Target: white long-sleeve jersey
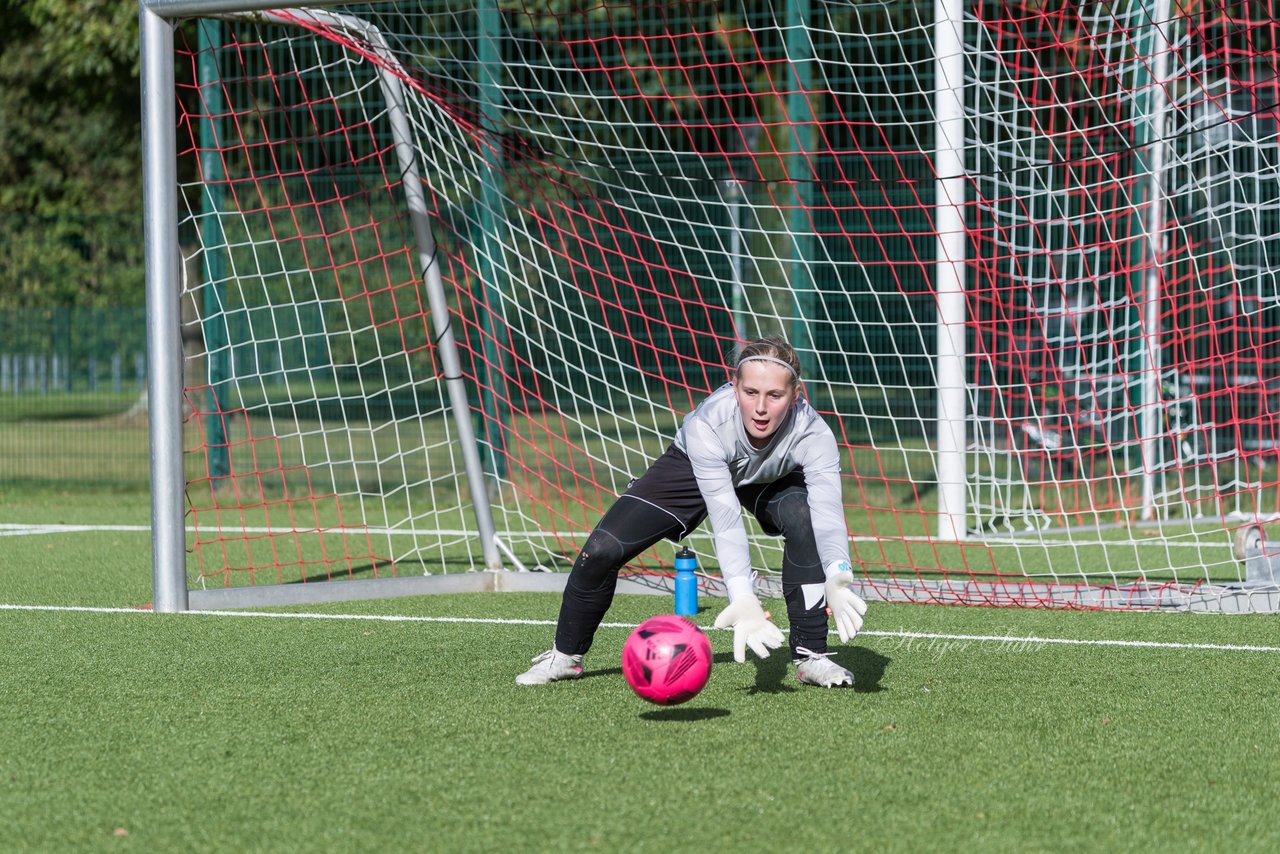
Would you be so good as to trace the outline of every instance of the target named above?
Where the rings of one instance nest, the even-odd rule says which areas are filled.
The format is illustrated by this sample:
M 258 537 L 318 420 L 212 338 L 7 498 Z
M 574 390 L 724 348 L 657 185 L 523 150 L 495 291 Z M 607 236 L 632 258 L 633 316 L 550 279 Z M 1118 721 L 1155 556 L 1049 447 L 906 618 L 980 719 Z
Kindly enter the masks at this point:
M 805 478 L 809 507 L 819 555 L 828 577 L 849 559 L 848 531 L 842 501 L 839 452 L 833 432 L 803 396 L 797 398 L 781 427 L 773 434 L 767 446 L 757 449 L 750 444 L 731 382 L 716 390 L 685 417 L 673 443 L 688 456 L 708 511 L 716 554 L 731 602 L 744 593 L 752 593 L 752 571 L 749 546 L 741 505 L 735 493 L 735 487 L 775 481 L 801 468 Z

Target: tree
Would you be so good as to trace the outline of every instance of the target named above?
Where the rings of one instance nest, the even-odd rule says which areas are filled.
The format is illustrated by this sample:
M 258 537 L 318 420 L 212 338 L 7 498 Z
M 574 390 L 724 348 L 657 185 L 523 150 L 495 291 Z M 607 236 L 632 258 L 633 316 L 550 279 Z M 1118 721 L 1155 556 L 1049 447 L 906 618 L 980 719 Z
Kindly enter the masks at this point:
M 0 307 L 136 303 L 141 298 L 140 143 L 137 9 L 131 4 L 110 0 L 0 0 L 0 24 L 6 36 L 0 47 Z
M 46 214 L 66 212 L 137 210 L 140 205 L 140 136 L 136 6 L 114 0 L 0 0 L 0 21 L 7 35 L 0 50 L 0 212 Z

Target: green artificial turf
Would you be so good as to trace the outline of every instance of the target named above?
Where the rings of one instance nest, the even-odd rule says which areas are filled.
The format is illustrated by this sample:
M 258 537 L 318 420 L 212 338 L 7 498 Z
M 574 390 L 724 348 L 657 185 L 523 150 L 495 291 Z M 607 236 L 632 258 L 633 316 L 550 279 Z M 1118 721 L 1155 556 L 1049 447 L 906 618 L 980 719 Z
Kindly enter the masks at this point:
M 4 847 L 23 849 L 500 851 L 505 850 L 726 851 L 785 847 L 800 850 L 1270 850 L 1280 841 L 1270 810 L 1277 793 L 1276 651 L 1061 644 L 1027 638 L 1280 646 L 1272 617 L 1074 613 L 873 605 L 866 633 L 838 655 L 858 676 L 853 691 L 799 687 L 781 654 L 735 665 L 727 632 L 710 631 L 717 658 L 708 688 L 686 705 L 662 709 L 631 694 L 616 665 L 629 626 L 670 606 L 664 597 L 619 597 L 578 681 L 533 688 L 515 686 L 512 678 L 550 641 L 556 596 L 504 593 L 444 596 L 289 609 L 320 617 L 9 610 L 0 619 L 0 732 L 0 810 L 6 817 Z M 708 627 L 719 603 L 712 601 L 697 620 Z M 335 619 L 359 613 L 405 619 Z
M 831 642 L 858 680 L 853 691 L 798 686 L 782 653 L 736 665 L 729 633 L 709 629 L 722 600 L 706 599 L 697 620 L 710 634 L 717 659 L 707 688 L 686 705 L 661 709 L 632 695 L 617 664 L 629 627 L 672 606 L 663 596 L 619 596 L 578 681 L 534 688 L 516 687 L 513 677 L 552 642 L 556 594 L 482 593 L 292 607 L 258 614 L 157 614 L 142 610 L 151 596 L 147 495 L 137 491 L 0 489 L 1 522 L 91 525 L 86 531 L 8 533 L 0 538 L 0 844 L 3 850 L 288 851 L 345 850 L 504 851 L 1268 851 L 1277 849 L 1280 751 L 1280 623 L 1274 615 L 1082 612 L 871 604 L 865 632 L 849 646 Z M 767 603 L 785 629 L 785 606 Z

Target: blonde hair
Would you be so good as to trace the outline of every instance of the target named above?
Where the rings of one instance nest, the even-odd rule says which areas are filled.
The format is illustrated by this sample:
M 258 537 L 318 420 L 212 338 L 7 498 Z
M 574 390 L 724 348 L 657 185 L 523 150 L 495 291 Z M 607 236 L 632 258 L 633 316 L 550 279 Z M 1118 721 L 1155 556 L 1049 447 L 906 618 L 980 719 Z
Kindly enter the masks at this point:
M 801 364 L 798 354 L 789 342 L 779 336 L 768 336 L 749 341 L 739 350 L 734 363 L 733 373 L 735 380 L 740 379 L 743 365 L 749 361 L 762 361 L 778 364 L 789 369 L 791 373 L 791 384 L 796 385 L 800 382 Z

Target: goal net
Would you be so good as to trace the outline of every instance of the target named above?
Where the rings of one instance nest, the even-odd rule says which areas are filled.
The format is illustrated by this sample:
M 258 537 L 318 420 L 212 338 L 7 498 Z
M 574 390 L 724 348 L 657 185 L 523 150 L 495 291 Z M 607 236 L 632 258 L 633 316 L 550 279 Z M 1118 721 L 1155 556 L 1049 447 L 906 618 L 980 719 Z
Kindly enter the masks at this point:
M 601 513 L 669 442 L 683 415 L 727 378 L 731 351 L 747 337 L 783 333 L 803 353 L 806 393 L 840 440 L 850 538 L 868 596 L 909 601 L 1080 607 L 1232 607 L 1273 581 L 1265 526 L 1276 514 L 1280 362 L 1277 26 L 1269 3 L 1196 0 L 696 3 L 400 2 L 333 8 L 196 14 L 202 3 L 188 0 L 175 24 L 177 168 L 184 273 L 186 542 L 191 586 L 224 587 L 450 573 L 493 567 L 564 572 Z M 780 543 L 750 526 L 756 565 L 765 575 L 780 568 Z M 670 571 L 674 547 L 650 550 L 626 571 L 655 579 Z M 711 541 L 702 530 L 690 542 L 714 575 Z

